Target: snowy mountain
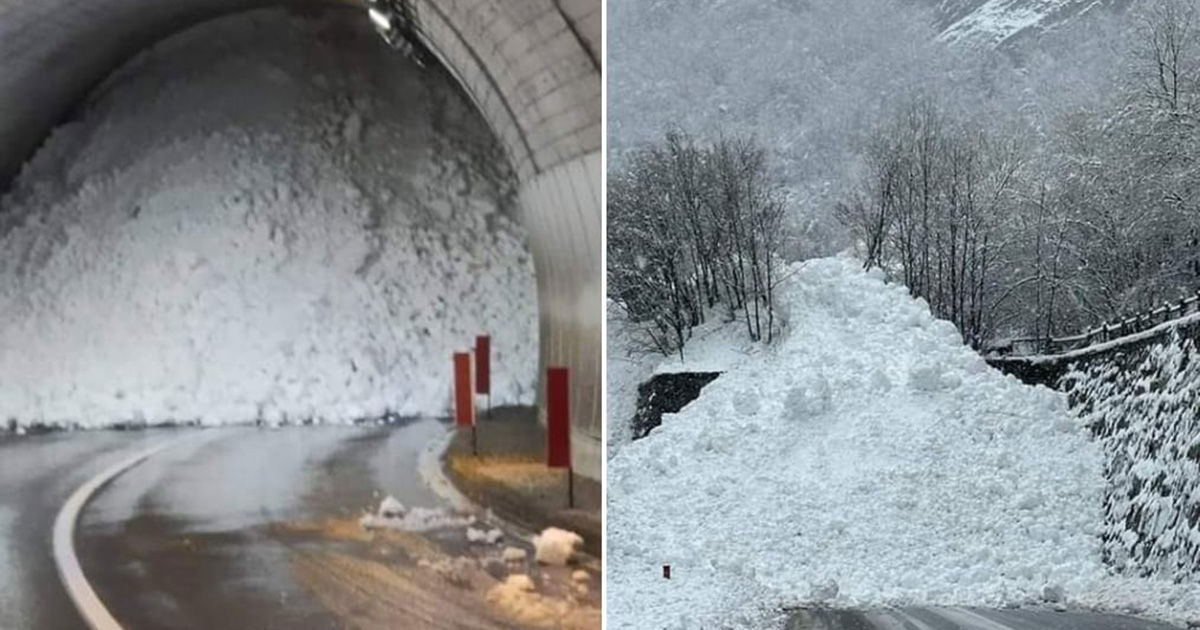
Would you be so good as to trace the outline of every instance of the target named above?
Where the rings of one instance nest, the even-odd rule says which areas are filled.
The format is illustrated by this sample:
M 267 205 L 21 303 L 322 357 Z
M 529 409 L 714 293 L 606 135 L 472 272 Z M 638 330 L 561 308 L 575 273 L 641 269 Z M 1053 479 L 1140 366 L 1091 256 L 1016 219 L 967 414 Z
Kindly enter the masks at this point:
M 935 24 L 940 32 L 938 39 L 950 43 L 965 43 L 983 46 L 999 46 L 1010 45 L 1040 33 L 1051 31 L 1094 11 L 1125 9 L 1129 4 L 1129 0 L 919 0 L 934 10 L 936 18 Z

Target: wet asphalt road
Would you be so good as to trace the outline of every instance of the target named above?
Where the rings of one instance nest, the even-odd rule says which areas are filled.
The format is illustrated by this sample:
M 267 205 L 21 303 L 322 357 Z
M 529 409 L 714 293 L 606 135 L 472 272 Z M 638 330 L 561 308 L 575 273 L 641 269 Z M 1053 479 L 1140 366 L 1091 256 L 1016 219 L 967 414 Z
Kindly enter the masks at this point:
M 52 559 L 50 537 L 53 521 L 59 509 L 73 490 L 87 479 L 119 459 L 121 453 L 134 451 L 166 438 L 165 432 L 105 432 L 57 433 L 31 437 L 0 436 L 0 629 L 12 630 L 52 628 L 58 630 L 86 630 L 58 578 Z
M 110 431 L 58 433 L 37 436 L 0 438 L 0 630 L 84 630 L 84 625 L 60 583 L 51 558 L 50 531 L 59 508 L 76 487 L 120 458 L 156 443 L 190 437 L 118 477 L 87 505 L 78 524 L 76 543 L 83 570 L 104 603 L 126 628 L 200 629 L 219 628 L 340 628 L 345 626 L 295 578 L 295 552 L 307 543 L 279 535 L 272 527 L 280 523 L 344 517 L 348 523 L 379 502 L 381 488 L 409 506 L 438 507 L 442 502 L 421 481 L 416 464 L 420 450 L 445 429 L 439 422 L 424 419 L 398 427 L 257 429 Z M 327 551 L 331 543 L 321 540 L 321 551 Z
M 197 439 L 166 450 L 122 475 L 87 506 L 79 526 L 79 556 L 86 575 L 114 614 L 128 628 L 183 630 L 217 628 L 340 628 L 345 626 L 294 577 L 293 554 L 303 542 L 285 539 L 271 528 L 275 524 L 343 517 L 351 521 L 380 503 L 382 488 L 408 506 L 437 507 L 441 502 L 421 481 L 416 465 L 420 450 L 444 428 L 435 421 L 416 421 L 398 428 L 313 427 L 272 430 L 237 428 L 203 432 Z
M 1033 609 L 1010 609 L 1000 610 L 953 607 L 916 607 L 863 611 L 833 610 L 816 609 L 798 612 L 787 623 L 786 630 L 1177 630 L 1172 625 L 1125 616 L 1086 612 Z

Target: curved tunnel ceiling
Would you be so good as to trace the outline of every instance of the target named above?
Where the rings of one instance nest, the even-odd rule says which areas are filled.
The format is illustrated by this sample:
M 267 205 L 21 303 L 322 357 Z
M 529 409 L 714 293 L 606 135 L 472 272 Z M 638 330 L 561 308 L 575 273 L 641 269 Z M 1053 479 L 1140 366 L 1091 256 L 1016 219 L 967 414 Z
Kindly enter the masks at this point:
M 560 365 L 571 367 L 574 438 L 577 471 L 599 478 L 601 426 L 601 324 L 603 281 L 601 266 L 601 0 L 406 0 L 421 39 L 461 83 L 506 149 L 520 182 L 523 219 L 529 230 L 538 282 L 541 367 Z M 301 7 L 328 3 L 309 0 L 88 0 L 0 0 L 0 135 L 0 191 L 6 190 L 24 163 L 53 128 L 112 71 L 145 47 L 193 24 L 227 13 L 279 5 Z

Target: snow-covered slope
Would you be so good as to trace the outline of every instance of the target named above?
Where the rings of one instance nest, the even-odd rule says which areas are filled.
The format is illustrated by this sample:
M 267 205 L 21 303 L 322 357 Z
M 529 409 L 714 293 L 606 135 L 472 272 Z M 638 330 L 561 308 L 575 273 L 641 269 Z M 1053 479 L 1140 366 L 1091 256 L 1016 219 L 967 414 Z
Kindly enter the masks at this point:
M 632 438 L 629 421 L 635 414 L 638 394 L 638 385 L 650 376 L 661 355 L 647 353 L 647 349 L 639 346 L 631 332 L 623 308 L 610 301 L 607 306 L 606 398 L 607 434 L 606 447 L 610 457 Z
M 820 600 L 837 607 L 918 603 L 1000 605 L 1040 602 L 1045 588 L 1063 590 L 1068 605 L 1142 609 L 1181 618 L 1200 604 L 1195 589 L 1166 582 L 1111 577 L 1101 559 L 1103 464 L 1102 452 L 1067 408 L 1065 396 L 1042 387 L 1030 388 L 991 369 L 963 343 L 953 325 L 933 318 L 924 302 L 911 298 L 905 288 L 861 271 L 856 260 L 838 257 L 799 264 L 780 297 L 789 323 L 789 335 L 769 351 L 730 362 L 731 368 L 679 414 L 665 416 L 662 427 L 617 451 L 609 464 L 608 614 L 611 628 L 762 627 L 785 606 Z M 672 579 L 661 578 L 662 564 L 672 564 Z
M 1124 6 L 1127 2 L 1120 0 L 926 0 L 935 4 L 941 32 L 939 38 L 948 42 L 985 46 L 999 46 L 1023 36 L 1027 36 L 1057 28 L 1070 21 L 1097 9 Z
M 1118 25 L 1075 19 L 1091 4 L 1076 0 L 747 0 L 610 0 L 607 4 L 609 169 L 623 167 L 631 150 L 661 141 L 665 131 L 677 127 L 703 140 L 729 134 L 754 137 L 768 150 L 771 168 L 792 195 L 788 221 L 797 238 L 789 241 L 784 254 L 796 259 L 840 251 L 851 244 L 830 210 L 855 191 L 863 150 L 873 132 L 896 116 L 916 96 L 932 96 L 950 112 L 966 112 L 971 119 L 988 120 L 1003 135 L 1048 125 L 1060 109 L 1088 105 L 1105 92 L 1107 72 L 1118 65 L 1106 47 L 1097 48 Z M 1026 48 L 1015 43 L 1042 28 L 1058 28 L 1065 34 Z M 1007 54 L 1015 47 L 1028 54 Z
M 379 42 L 357 10 L 321 17 L 267 11 L 222 19 L 174 37 L 132 63 L 103 85 L 81 119 L 58 130 L 22 175 L 0 218 L 0 421 L 99 424 L 133 421 L 346 421 L 384 414 L 441 414 L 448 408 L 451 352 L 469 347 L 479 332 L 494 335 L 494 404 L 530 402 L 536 373 L 536 291 L 525 232 L 514 217 L 513 179 L 487 126 L 444 72 L 419 68 Z

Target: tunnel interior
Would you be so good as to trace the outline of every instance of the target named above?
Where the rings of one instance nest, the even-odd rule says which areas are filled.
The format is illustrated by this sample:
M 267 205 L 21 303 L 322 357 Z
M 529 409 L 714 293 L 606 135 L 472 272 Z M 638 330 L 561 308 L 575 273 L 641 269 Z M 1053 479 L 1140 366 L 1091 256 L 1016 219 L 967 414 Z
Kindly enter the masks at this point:
M 395 415 L 435 415 L 449 407 L 450 355 L 485 332 L 493 335 L 495 403 L 533 403 L 537 362 L 536 286 L 526 232 L 519 221 L 516 178 L 492 132 L 453 78 L 437 64 L 422 65 L 383 44 L 358 9 L 331 5 L 261 9 L 224 15 L 170 35 L 123 64 L 90 92 L 25 165 L 4 201 L 0 307 L 7 315 L 0 356 L 1 405 L 16 424 L 91 425 L 137 422 L 344 422 Z
M 449 359 L 424 356 L 427 367 L 406 378 L 401 346 L 412 356 L 441 353 L 447 339 L 463 350 L 477 332 L 493 333 L 494 363 L 507 402 L 542 401 L 539 375 L 554 364 L 571 369 L 572 442 L 579 473 L 599 478 L 602 273 L 600 3 L 545 0 L 454 2 L 403 1 L 414 20 L 413 35 L 434 58 L 417 65 L 373 38 L 363 6 L 354 3 L 102 0 L 84 5 L 8 0 L 0 24 L 0 183 L 0 283 L 6 311 L 22 312 L 0 343 L 17 387 L 5 387 L 0 418 L 51 422 L 107 415 L 137 422 L 167 417 L 215 422 L 238 416 L 274 421 L 335 420 L 449 407 Z M 413 316 L 415 287 L 437 293 L 430 310 Z M 245 87 L 225 86 L 211 66 L 221 60 Z M 149 344 L 151 351 L 137 352 L 139 340 L 168 334 L 189 343 Z M 101 296 L 140 286 L 137 300 L 103 302 Z M 229 32 L 209 38 L 188 34 L 224 21 Z M 214 52 L 243 37 L 243 60 Z M 251 291 L 245 281 L 254 277 L 271 280 Z M 188 406 L 205 389 L 210 404 Z M 225 197 L 197 181 L 227 187 Z M 205 212 L 178 212 L 187 205 L 204 205 Z M 38 284 L 32 271 L 60 282 Z M 194 238 L 196 228 L 209 229 L 211 238 Z M 171 130 L 191 129 L 184 143 Z M 304 212 L 278 212 L 290 203 Z M 155 80 L 177 89 L 155 89 Z

